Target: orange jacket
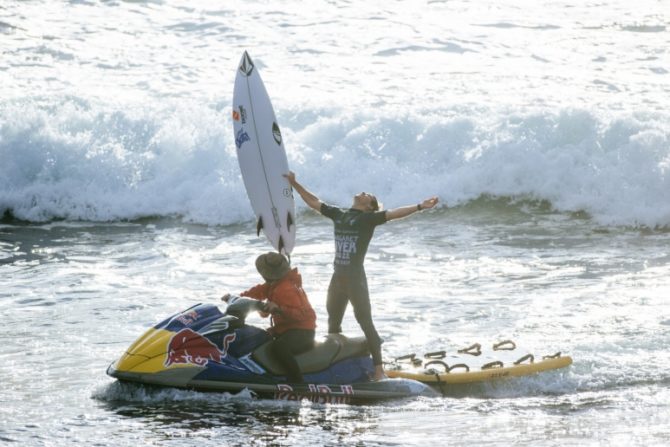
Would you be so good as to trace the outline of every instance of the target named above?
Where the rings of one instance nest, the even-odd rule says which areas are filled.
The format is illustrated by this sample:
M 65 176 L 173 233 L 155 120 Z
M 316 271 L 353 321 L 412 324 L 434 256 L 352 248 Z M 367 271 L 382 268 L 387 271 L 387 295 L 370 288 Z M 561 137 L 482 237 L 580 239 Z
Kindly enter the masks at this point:
M 246 291 L 240 295 L 260 300 L 267 299 L 279 306 L 280 312 L 272 314 L 272 327 L 270 331 L 272 335 L 279 335 L 290 329 L 316 329 L 316 315 L 302 287 L 302 278 L 295 267 L 283 278 L 279 281 L 271 284 L 267 283 L 257 285 Z

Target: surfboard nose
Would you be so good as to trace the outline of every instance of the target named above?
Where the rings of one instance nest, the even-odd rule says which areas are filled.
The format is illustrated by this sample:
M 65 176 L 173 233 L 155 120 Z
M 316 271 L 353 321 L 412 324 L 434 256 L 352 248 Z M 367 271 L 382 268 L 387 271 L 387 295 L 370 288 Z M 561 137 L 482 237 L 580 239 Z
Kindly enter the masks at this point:
M 247 51 L 245 50 L 242 56 L 241 61 L 239 67 L 240 72 L 242 72 L 245 76 L 249 77 L 252 72 L 254 68 L 254 65 Z

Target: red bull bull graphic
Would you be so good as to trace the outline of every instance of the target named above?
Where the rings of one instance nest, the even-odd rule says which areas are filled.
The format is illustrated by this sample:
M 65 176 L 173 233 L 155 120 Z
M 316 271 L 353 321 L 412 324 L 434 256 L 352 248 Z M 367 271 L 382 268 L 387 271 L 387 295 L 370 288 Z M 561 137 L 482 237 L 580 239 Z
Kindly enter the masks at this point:
M 237 338 L 235 333 L 226 335 L 223 340 L 223 350 L 220 350 L 214 343 L 191 329 L 186 328 L 181 330 L 172 337 L 169 342 L 167 348 L 167 355 L 165 363 L 166 367 L 175 364 L 193 364 L 199 366 L 204 366 L 210 361 L 221 362 L 221 360 L 227 356 L 228 346 Z
M 331 386 L 323 384 L 309 384 L 306 390 L 295 390 L 291 385 L 285 384 L 277 384 L 277 390 L 274 395 L 274 398 L 279 400 L 298 401 L 305 399 L 314 403 L 327 404 L 325 403 L 346 404 L 350 403 L 354 395 L 354 390 L 352 385 L 339 385 L 339 390 L 334 390 Z

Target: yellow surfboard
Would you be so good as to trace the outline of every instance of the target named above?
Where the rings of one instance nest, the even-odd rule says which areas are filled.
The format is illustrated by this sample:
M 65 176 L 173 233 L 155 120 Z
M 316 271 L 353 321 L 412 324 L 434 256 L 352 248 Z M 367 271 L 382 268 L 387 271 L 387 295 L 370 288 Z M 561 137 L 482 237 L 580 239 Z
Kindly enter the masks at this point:
M 537 356 L 518 349 L 513 341 L 506 340 L 491 345 L 490 348 L 484 348 L 478 343 L 451 353 L 440 351 L 425 354 L 423 358 L 418 357 L 414 354 L 399 357 L 391 364 L 386 366 L 386 372 L 389 377 L 394 377 L 413 379 L 435 386 L 462 384 L 469 384 L 497 380 L 505 378 L 525 376 L 566 367 L 572 364 L 572 358 L 558 352 L 551 355 Z

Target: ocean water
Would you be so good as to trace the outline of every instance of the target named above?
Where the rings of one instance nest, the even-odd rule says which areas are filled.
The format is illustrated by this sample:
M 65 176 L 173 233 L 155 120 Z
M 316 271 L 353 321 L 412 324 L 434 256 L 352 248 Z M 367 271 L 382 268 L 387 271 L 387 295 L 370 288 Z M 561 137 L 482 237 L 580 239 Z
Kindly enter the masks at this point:
M 451 445 L 667 445 L 670 441 L 670 300 L 670 22 L 666 1 L 379 1 L 244 1 L 8 1 L 0 3 L 0 335 L 0 443 L 10 445 L 425 445 L 439 442 Z M 105 375 L 105 369 L 146 328 L 174 312 L 242 290 L 259 281 L 252 260 L 271 246 L 257 234 L 236 159 L 230 114 L 235 66 L 246 49 L 259 67 L 282 129 L 291 167 L 303 183 L 326 201 L 346 207 L 360 190 L 375 192 L 387 209 L 437 195 L 441 206 L 377 228 L 366 262 L 375 322 L 384 340 L 384 358 L 509 339 L 537 354 L 563 353 L 574 357 L 572 367 L 537 376 L 457 389 L 440 398 L 402 400 L 364 406 L 256 401 L 247 393 L 234 395 L 148 389 L 120 384 Z M 331 224 L 298 202 L 298 233 L 293 257 L 318 316 L 318 334 L 325 333 L 325 297 L 334 249 Z M 345 333 L 361 334 L 350 310 L 345 317 Z

